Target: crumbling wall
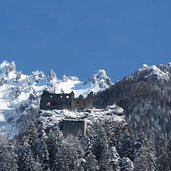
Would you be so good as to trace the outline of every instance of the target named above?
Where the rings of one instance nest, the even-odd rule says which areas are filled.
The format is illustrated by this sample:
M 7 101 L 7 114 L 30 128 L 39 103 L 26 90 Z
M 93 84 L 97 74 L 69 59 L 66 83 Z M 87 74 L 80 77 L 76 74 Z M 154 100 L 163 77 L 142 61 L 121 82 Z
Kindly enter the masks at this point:
M 68 94 L 56 94 L 50 93 L 47 91 L 45 89 L 41 97 L 40 104 L 40 109 L 45 110 L 52 110 L 56 109 L 60 110 L 60 109 L 77 110 L 82 110 L 86 108 L 93 108 L 93 93 L 90 93 L 84 100 L 83 96 L 80 95 L 78 98 L 74 98 L 74 93 L 72 92 Z

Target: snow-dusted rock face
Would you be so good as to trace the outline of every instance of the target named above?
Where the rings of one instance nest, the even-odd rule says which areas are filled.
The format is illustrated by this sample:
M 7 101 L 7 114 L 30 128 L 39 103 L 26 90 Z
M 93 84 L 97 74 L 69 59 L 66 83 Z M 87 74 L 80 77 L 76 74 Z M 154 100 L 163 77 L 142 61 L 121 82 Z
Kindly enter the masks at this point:
M 42 110 L 40 114 L 39 120 L 43 125 L 45 129 L 54 125 L 54 124 L 59 122 L 64 119 L 74 119 L 76 120 L 82 118 L 86 119 L 89 122 L 96 122 L 100 120 L 110 119 L 111 120 L 114 122 L 120 123 L 124 123 L 125 126 L 127 126 L 127 124 L 125 120 L 125 116 L 123 114 L 124 110 L 115 104 L 107 107 L 105 108 L 107 109 L 85 109 L 85 110 L 80 112 L 76 111 L 71 111 L 66 109 L 62 110 L 55 110 L 51 111 L 51 110 L 48 111 Z
M 89 83 L 94 84 L 95 84 L 99 86 L 99 88 L 103 88 L 104 89 L 108 88 L 113 84 L 111 80 L 107 75 L 106 71 L 102 69 L 98 71 L 94 74 L 93 75 L 87 82 L 84 83 L 87 84 L 91 84 Z
M 30 75 L 26 75 L 16 70 L 16 66 L 14 62 L 3 61 L 0 65 L 0 124 L 0 133 L 7 135 L 9 137 L 13 137 L 18 131 L 16 126 L 21 119 L 22 115 L 29 117 L 24 113 L 26 108 L 32 105 L 33 101 L 36 101 L 38 108 L 39 104 L 40 96 L 45 88 L 47 90 L 50 92 L 57 93 L 71 93 L 73 90 L 75 97 L 79 97 L 79 95 L 83 95 L 85 97 L 91 92 L 98 93 L 96 92 L 102 91 L 109 87 L 113 84 L 110 79 L 104 70 L 100 70 L 92 76 L 85 85 L 85 81 L 80 81 L 77 77 L 73 76 L 68 77 L 64 75 L 62 80 L 58 79 L 54 71 L 52 69 L 47 76 L 41 71 L 35 71 Z
M 149 66 L 145 64 L 133 74 L 129 77 L 127 78 L 133 78 L 138 80 L 140 79 L 144 80 L 149 79 L 157 80 L 166 81 L 170 80 L 171 76 L 171 67 L 170 63 L 166 65 L 155 65 Z
M 0 65 L 0 78 L 9 78 L 14 76 L 11 74 L 16 74 L 16 67 L 15 62 L 8 63 L 7 61 L 3 61 Z

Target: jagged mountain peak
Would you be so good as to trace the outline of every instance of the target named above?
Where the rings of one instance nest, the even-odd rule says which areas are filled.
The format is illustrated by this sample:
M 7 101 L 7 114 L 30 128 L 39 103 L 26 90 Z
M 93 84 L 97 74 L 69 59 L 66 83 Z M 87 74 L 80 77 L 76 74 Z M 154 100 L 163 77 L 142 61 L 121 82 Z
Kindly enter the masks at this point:
M 138 80 L 148 80 L 150 79 L 155 80 L 166 81 L 170 80 L 171 76 L 171 69 L 170 64 L 164 65 L 161 64 L 157 65 L 148 66 L 147 64 L 143 64 L 141 68 L 140 68 L 133 74 L 128 78 L 132 78 Z
M 51 69 L 48 75 L 48 79 L 47 77 L 48 81 L 51 81 L 55 79 L 56 80 L 58 80 L 55 72 Z
M 39 82 L 37 81 L 42 80 L 46 77 L 43 71 L 42 71 L 36 70 L 38 71 L 33 71 L 31 77 L 32 75 L 32 77 L 35 82 Z
M 35 84 L 40 91 L 40 87 L 48 88 L 51 92 L 60 93 L 61 91 L 65 93 L 70 93 L 72 90 L 78 97 L 80 94 L 85 96 L 92 91 L 95 93 L 99 92 L 97 91 L 102 91 L 108 88 L 112 85 L 112 81 L 111 80 L 107 75 L 105 70 L 101 69 L 93 74 L 90 79 L 87 80 L 89 81 L 80 81 L 78 77 L 72 76 L 68 76 L 64 75 L 62 79 L 63 80 L 58 79 L 55 72 L 51 69 L 48 75 L 46 77 L 43 71 L 35 71 L 30 75 L 25 75 L 20 72 L 17 72 L 15 62 L 13 62 L 3 61 L 0 65 L 0 70 L 1 72 L 0 77 L 4 79 L 3 83 L 17 83 L 17 85 L 16 86 L 29 84 L 27 85 L 31 86 L 35 86 Z
M 11 62 L 11 63 L 5 60 L 1 63 L 0 64 L 0 76 L 1 78 L 6 77 L 8 77 L 13 74 L 13 75 L 16 74 L 16 65 L 14 61 Z
M 96 71 L 89 80 L 89 81 L 93 81 L 91 82 L 95 83 L 103 79 L 104 80 L 109 79 L 109 77 L 107 75 L 106 71 L 103 69 L 99 69 L 101 70 Z
M 95 84 L 99 84 L 97 85 L 101 88 L 105 88 L 104 89 L 108 88 L 113 84 L 111 80 L 107 75 L 106 71 L 103 69 L 101 69 L 99 70 L 92 75 L 92 77 L 88 79 L 89 80 L 84 83 L 86 84 L 90 84 L 88 83 Z
M 4 68 L 5 67 L 11 66 L 15 66 L 15 62 L 13 60 L 11 63 L 5 60 L 1 63 L 0 64 L 0 69 Z

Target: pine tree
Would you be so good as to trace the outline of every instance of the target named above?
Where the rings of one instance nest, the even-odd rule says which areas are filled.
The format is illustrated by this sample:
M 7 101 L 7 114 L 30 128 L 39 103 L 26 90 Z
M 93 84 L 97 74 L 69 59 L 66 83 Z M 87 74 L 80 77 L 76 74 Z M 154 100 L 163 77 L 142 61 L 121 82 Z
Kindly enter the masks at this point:
M 89 131 L 90 136 L 90 140 L 92 144 L 92 151 L 94 155 L 95 155 L 97 160 L 99 161 L 103 153 L 103 149 L 107 146 L 108 142 L 106 135 L 106 133 L 101 123 L 96 123 L 92 128 L 90 132 Z
M 72 136 L 69 136 L 63 140 L 61 144 L 57 144 L 56 150 L 57 148 L 57 153 L 56 153 L 54 162 L 52 170 L 55 171 L 64 171 L 62 170 L 68 171 L 72 170 L 76 171 L 80 171 L 83 170 L 82 162 L 84 162 L 83 157 L 83 151 L 77 138 Z
M 86 139 L 86 143 L 83 145 L 86 146 L 85 149 L 85 159 L 86 161 L 84 166 L 84 170 L 87 171 L 95 171 L 99 170 L 98 161 L 97 161 L 95 156 L 92 152 L 92 145 L 90 141 L 89 137 L 84 138 Z
M 0 146 L 0 171 L 17 171 L 18 169 L 18 157 L 15 150 L 15 146 L 14 145 L 4 144 L 1 143 Z
M 19 171 L 43 171 L 39 162 L 40 161 L 35 160 L 33 156 L 33 154 L 31 150 L 30 146 L 26 140 L 23 145 L 20 146 L 19 153 Z
M 90 151 L 88 155 L 87 155 L 85 159 L 86 161 L 85 167 L 85 171 L 97 171 L 99 169 L 98 164 L 98 160 L 97 162 L 96 158 L 91 151 Z
M 46 143 L 46 136 L 44 131 L 42 127 L 40 127 L 39 133 L 40 134 L 38 139 L 37 137 L 37 141 L 36 148 L 37 154 L 39 161 L 41 164 L 43 171 L 47 171 L 50 170 L 50 167 L 49 154 Z
M 55 169 L 57 166 L 58 162 L 57 159 L 58 161 L 57 157 L 58 151 L 62 142 L 63 138 L 63 136 L 61 132 L 60 131 L 58 126 L 55 126 L 52 131 L 52 129 L 51 128 L 48 134 L 47 141 L 46 139 L 47 148 L 49 155 L 50 166 L 51 170 L 55 170 Z
M 92 144 L 92 151 L 95 156 L 96 156 L 96 160 L 98 161 L 99 169 L 100 170 L 107 170 L 109 167 L 109 145 L 105 130 L 102 124 L 100 123 L 96 123 L 93 127 L 91 131 L 90 132 L 90 140 Z
M 155 159 L 153 153 L 149 148 L 149 147 L 145 145 L 143 146 L 139 149 L 139 150 L 138 154 L 134 161 L 135 167 L 135 171 L 145 171 L 143 170 L 150 171 L 154 171 L 156 170 Z
M 99 170 L 102 171 L 109 171 L 110 166 L 110 162 L 109 153 L 108 144 L 104 144 L 104 148 L 102 149 L 102 153 L 100 158 L 99 161 Z
M 170 171 L 171 169 L 171 140 L 168 140 L 167 145 L 166 143 L 166 147 L 164 150 L 163 148 L 158 158 L 158 169 L 161 171 L 166 171 L 164 170 Z

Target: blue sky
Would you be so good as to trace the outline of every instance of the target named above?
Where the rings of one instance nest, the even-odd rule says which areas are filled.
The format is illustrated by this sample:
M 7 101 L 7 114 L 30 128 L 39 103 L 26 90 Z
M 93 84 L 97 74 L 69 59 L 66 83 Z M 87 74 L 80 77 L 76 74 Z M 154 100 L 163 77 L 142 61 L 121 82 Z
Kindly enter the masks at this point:
M 139 1 L 135 0 L 88 0 L 84 1 L 78 0 L 64 0 L 60 1 L 56 0 L 31 0 L 27 1 L 21 0 L 0 0 L 0 61 L 5 59 L 10 61 L 14 60 L 17 64 L 17 68 L 28 74 L 37 69 L 42 70 L 46 73 L 52 68 L 56 72 L 58 77 L 61 78 L 63 74 L 70 75 L 75 75 L 84 80 L 97 70 L 103 68 L 107 71 L 108 75 L 115 81 L 133 72 L 144 63 L 151 65 L 161 63 L 165 64 L 171 61 L 171 0 L 143 0 Z

